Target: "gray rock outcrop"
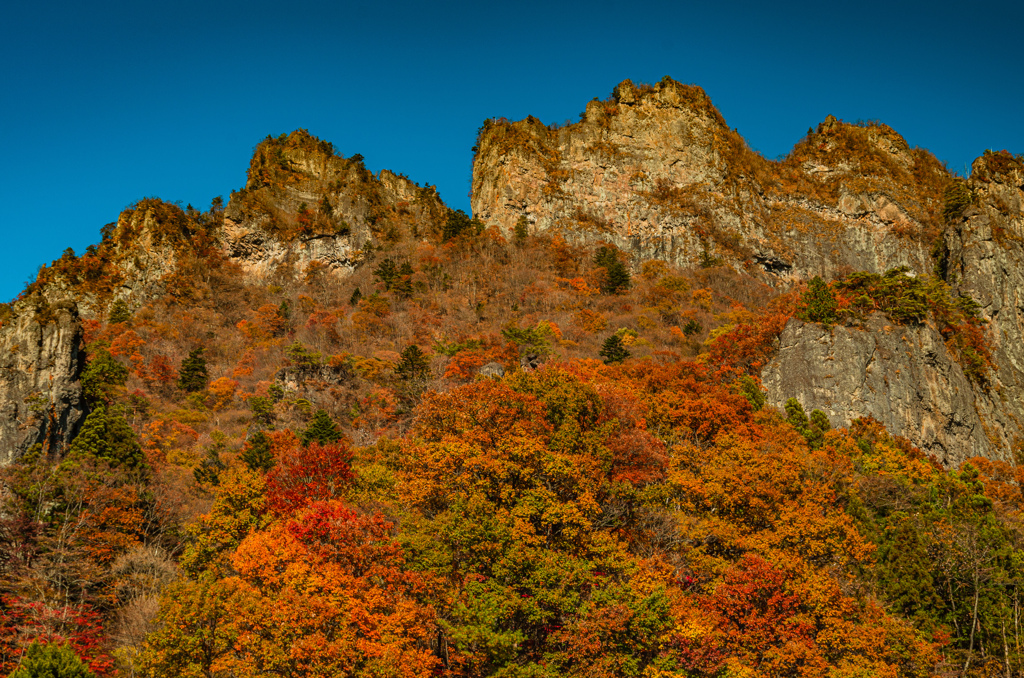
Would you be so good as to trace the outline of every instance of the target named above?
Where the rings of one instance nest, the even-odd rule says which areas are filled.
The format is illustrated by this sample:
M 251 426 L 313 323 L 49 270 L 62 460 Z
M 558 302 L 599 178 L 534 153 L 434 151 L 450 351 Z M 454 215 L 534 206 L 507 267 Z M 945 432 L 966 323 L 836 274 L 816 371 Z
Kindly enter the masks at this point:
M 781 335 L 778 353 L 761 373 L 768 403 L 782 409 L 787 399 L 794 396 L 806 410 L 821 409 L 834 427 L 845 427 L 858 417 L 871 417 L 882 423 L 893 434 L 903 436 L 947 465 L 955 466 L 971 456 L 1002 457 L 1005 449 L 991 441 L 975 403 L 979 394 L 947 349 L 941 335 L 929 325 L 897 326 L 880 313 L 869 316 L 863 329 L 839 326 L 828 328 L 820 324 L 791 320 Z
M 40 444 L 44 453 L 54 455 L 62 453 L 78 429 L 84 415 L 84 406 L 79 378 L 84 365 L 84 353 L 81 349 L 83 333 L 76 307 L 69 303 L 35 306 L 20 302 L 15 307 L 15 315 L 0 328 L 0 466 L 8 465 L 34 445 Z
M 1015 462 L 1024 447 L 1024 161 L 1004 153 L 988 153 L 974 162 L 971 177 L 964 183 L 966 205 L 961 216 L 954 214 L 942 237 L 938 268 L 955 292 L 978 303 L 992 363 L 983 380 L 969 381 L 936 330 L 929 326 L 901 327 L 889 322 L 875 314 L 863 329 L 836 327 L 830 330 L 818 325 L 792 320 L 781 336 L 778 354 L 761 372 L 769 401 L 780 407 L 790 397 L 796 397 L 806 410 L 821 409 L 835 426 L 845 426 L 858 416 L 871 416 L 950 466 L 975 455 Z

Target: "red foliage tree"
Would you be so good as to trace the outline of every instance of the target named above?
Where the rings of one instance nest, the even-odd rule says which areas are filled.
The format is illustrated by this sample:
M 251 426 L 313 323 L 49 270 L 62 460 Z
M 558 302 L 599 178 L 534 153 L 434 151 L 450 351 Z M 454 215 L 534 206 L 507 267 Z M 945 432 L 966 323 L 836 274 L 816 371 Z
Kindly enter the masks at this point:
M 285 446 L 275 446 L 276 466 L 267 476 L 268 496 L 271 509 L 280 515 L 300 509 L 314 501 L 324 501 L 337 498 L 341 495 L 342 490 L 354 476 L 350 466 L 351 454 L 348 444 L 342 441 L 328 444 L 313 442 L 304 447 L 296 440 Z

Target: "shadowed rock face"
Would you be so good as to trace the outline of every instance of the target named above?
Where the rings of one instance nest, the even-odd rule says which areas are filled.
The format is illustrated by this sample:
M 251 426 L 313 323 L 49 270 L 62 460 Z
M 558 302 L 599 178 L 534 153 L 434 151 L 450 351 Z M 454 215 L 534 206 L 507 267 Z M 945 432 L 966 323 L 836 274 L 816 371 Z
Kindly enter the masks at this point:
M 988 322 L 986 332 L 995 366 L 988 391 L 991 406 L 985 416 L 988 426 L 1009 444 L 1024 444 L 1024 355 L 1024 162 L 1004 154 L 987 154 L 974 162 L 969 183 L 974 204 L 944 233 L 946 278 L 960 294 L 970 297 L 980 304 L 980 313 Z
M 551 130 L 532 117 L 520 122 L 489 121 L 480 132 L 474 165 L 472 201 L 474 216 L 509 233 L 523 217 L 534 231 L 557 230 L 570 239 L 589 241 L 607 240 L 643 259 L 661 258 L 683 266 L 718 261 L 780 282 L 819 275 L 831 278 L 844 271 L 863 270 L 878 272 L 905 265 L 918 272 L 930 271 L 930 246 L 939 232 L 942 185 L 949 175 L 929 153 L 908 147 L 901 137 L 885 125 L 853 126 L 828 118 L 782 162 L 770 162 L 749 150 L 740 136 L 727 126 L 702 89 L 665 79 L 655 87 L 637 87 L 627 81 L 618 86 L 611 100 L 591 102 L 577 124 Z
M 76 432 L 84 415 L 84 406 L 79 378 L 84 364 L 84 354 L 81 349 L 83 332 L 74 304 L 65 303 L 42 309 L 20 304 L 16 315 L 0 329 L 0 466 L 8 465 L 38 442 L 46 454 L 61 454 Z
M 941 335 L 928 325 L 912 327 L 894 325 L 881 314 L 873 314 L 861 329 L 838 326 L 831 328 L 792 319 L 781 336 L 778 353 L 761 374 L 769 403 L 782 409 L 787 399 L 794 396 L 807 410 L 821 409 L 834 427 L 845 427 L 858 417 L 871 417 L 883 423 L 891 433 L 905 437 L 947 465 L 957 465 L 970 456 L 1002 457 L 1006 447 L 990 440 L 974 403 L 979 395 L 946 347 Z

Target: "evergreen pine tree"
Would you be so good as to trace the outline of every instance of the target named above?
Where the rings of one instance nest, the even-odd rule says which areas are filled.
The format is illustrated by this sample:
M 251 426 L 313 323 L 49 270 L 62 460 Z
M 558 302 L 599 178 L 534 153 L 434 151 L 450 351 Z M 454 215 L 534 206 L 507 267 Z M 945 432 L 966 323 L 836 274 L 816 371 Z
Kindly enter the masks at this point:
M 838 304 L 834 292 L 819 276 L 815 276 L 809 283 L 807 291 L 802 295 L 797 317 L 806 322 L 813 322 L 828 325 L 835 324 L 838 320 Z
M 599 355 L 603 357 L 606 364 L 621 363 L 631 355 L 629 351 L 624 346 L 621 339 L 618 335 L 613 334 L 605 340 Z
M 595 255 L 595 265 L 605 269 L 605 275 L 601 285 L 602 292 L 606 294 L 615 294 L 630 287 L 631 279 L 629 271 L 619 258 L 617 250 L 611 247 L 601 246 Z
M 134 432 L 125 419 L 120 415 L 111 413 L 101 404 L 87 416 L 69 449 L 69 456 L 90 456 L 105 461 L 115 467 L 122 466 L 132 469 L 145 468 L 145 458 Z
M 524 214 L 518 220 L 514 228 L 513 235 L 513 241 L 516 246 L 520 247 L 524 246 L 529 233 L 528 229 L 529 223 L 527 218 Z
M 69 645 L 52 643 L 44 644 L 33 642 L 26 651 L 17 668 L 10 674 L 9 678 L 95 678 L 95 674 L 87 666 L 75 653 Z
M 241 459 L 251 471 L 257 471 L 266 472 L 270 470 L 275 466 L 275 462 L 270 445 L 270 439 L 264 432 L 260 431 L 253 435 L 244 448 L 241 454 Z
M 108 316 L 108 324 L 114 324 L 126 322 L 131 319 L 132 315 L 127 303 L 122 299 L 117 299 L 112 303 Z
M 926 544 L 914 523 L 908 516 L 897 514 L 893 518 L 903 518 L 894 529 L 885 530 L 878 554 L 878 574 L 886 599 L 893 608 L 925 629 L 937 628 L 940 624 L 941 613 L 945 608 L 945 600 L 936 590 L 933 574 L 933 561 Z
M 115 388 L 126 383 L 129 375 L 127 369 L 105 349 L 100 349 L 92 358 L 82 372 L 81 383 L 86 399 L 91 402 L 112 400 Z
M 427 377 L 429 370 L 429 360 L 419 347 L 414 344 L 406 348 L 401 354 L 401 359 L 395 369 L 395 373 L 401 378 L 405 380 L 418 379 L 423 379 Z
M 214 444 L 207 448 L 207 453 L 205 457 L 193 471 L 194 478 L 198 483 L 211 485 L 215 486 L 219 485 L 219 473 L 223 471 L 227 468 L 225 463 L 220 459 L 220 453 L 226 446 L 222 439 L 218 439 Z
M 805 438 L 812 449 L 819 449 L 824 441 L 824 433 L 831 429 L 831 425 L 826 415 L 820 410 L 814 409 L 809 419 L 799 402 L 796 398 L 789 398 L 785 404 L 785 408 L 787 415 L 787 421 Z
M 322 444 L 328 444 L 340 440 L 342 436 L 341 432 L 325 410 L 319 409 L 315 413 L 313 418 L 308 427 L 299 435 L 303 445 L 308 445 L 312 442 L 316 441 Z
M 390 258 L 386 258 L 378 265 L 374 271 L 374 275 L 377 280 L 383 284 L 385 291 L 390 291 L 395 282 L 398 278 L 400 274 L 397 266 L 394 260 Z
M 738 385 L 740 390 L 747 399 L 754 411 L 760 411 L 763 407 L 765 403 L 765 395 L 758 386 L 754 379 L 748 375 L 745 375 L 738 380 Z
M 190 352 L 188 356 L 183 362 L 179 372 L 178 387 L 185 392 L 196 392 L 205 388 L 208 380 L 208 376 L 205 358 L 203 357 L 204 347 L 197 347 Z
M 363 297 L 363 296 L 359 287 L 356 287 L 351 296 L 349 302 L 352 307 L 356 306 Z
M 798 431 L 802 433 L 808 428 L 809 422 L 800 402 L 795 398 L 789 398 L 786 402 L 784 407 L 787 415 L 786 419 L 789 424 Z
M 409 262 L 404 262 L 397 270 L 398 275 L 392 286 L 392 290 L 399 298 L 408 298 L 412 295 L 413 289 L 411 278 L 415 271 Z

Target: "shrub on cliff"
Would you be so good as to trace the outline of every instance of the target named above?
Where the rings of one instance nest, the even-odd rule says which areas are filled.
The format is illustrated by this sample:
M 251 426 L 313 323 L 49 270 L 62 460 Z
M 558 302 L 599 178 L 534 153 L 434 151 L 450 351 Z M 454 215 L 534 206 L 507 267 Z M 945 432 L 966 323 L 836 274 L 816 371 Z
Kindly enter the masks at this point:
M 810 282 L 807 290 L 802 296 L 797 313 L 797 317 L 806 322 L 820 323 L 828 326 L 834 324 L 838 321 L 838 304 L 833 290 L 819 276 L 815 276 Z

